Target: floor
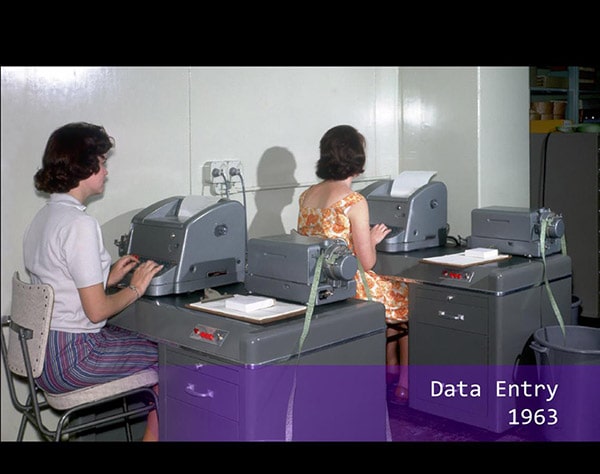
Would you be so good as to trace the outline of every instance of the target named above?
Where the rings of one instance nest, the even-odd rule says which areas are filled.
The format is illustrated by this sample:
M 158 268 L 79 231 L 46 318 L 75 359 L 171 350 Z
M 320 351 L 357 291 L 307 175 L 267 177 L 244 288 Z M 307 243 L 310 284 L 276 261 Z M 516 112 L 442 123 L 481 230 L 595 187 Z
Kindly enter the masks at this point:
M 503 433 L 496 433 L 480 428 L 430 414 L 404 406 L 388 403 L 388 409 L 392 441 L 397 442 L 517 442 L 530 441 L 534 439 L 527 430 L 521 427 L 509 430 Z
M 532 427 L 520 426 L 501 433 L 496 433 L 449 419 L 430 414 L 404 406 L 397 405 L 388 401 L 388 410 L 391 435 L 394 442 L 444 442 L 448 441 L 467 442 L 518 442 L 535 442 L 544 441 L 544 432 Z M 580 318 L 578 324 L 583 326 L 600 327 L 600 319 L 594 318 Z M 387 387 L 389 392 L 392 387 Z

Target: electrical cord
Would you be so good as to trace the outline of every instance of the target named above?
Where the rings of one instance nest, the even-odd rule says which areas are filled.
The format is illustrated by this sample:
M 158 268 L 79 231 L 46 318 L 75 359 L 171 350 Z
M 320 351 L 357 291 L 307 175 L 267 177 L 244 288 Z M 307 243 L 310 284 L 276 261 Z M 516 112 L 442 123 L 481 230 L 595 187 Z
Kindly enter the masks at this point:
M 451 236 L 447 236 L 447 242 L 450 241 L 454 246 L 459 247 L 466 247 L 468 244 L 468 240 L 464 238 L 459 235 L 455 236 L 457 237 Z
M 539 202 L 538 204 L 540 208 L 545 208 L 545 192 L 546 184 L 547 164 L 547 160 L 549 139 L 552 133 L 551 131 L 545 135 L 542 151 L 541 161 L 540 166 L 539 189 L 539 197 L 538 195 Z
M 449 235 L 450 227 L 449 223 L 448 225 L 447 223 L 446 230 L 446 235 L 447 233 L 446 242 L 447 245 L 450 242 L 452 242 L 454 246 L 459 247 L 467 246 L 468 242 L 467 239 L 464 238 L 459 235 L 456 236 L 456 237 Z
M 452 236 L 447 236 L 447 241 L 453 242 L 454 244 L 454 246 L 460 246 L 459 241 L 456 237 Z
M 227 178 L 224 172 L 221 169 L 220 174 L 223 178 L 223 179 L 225 187 L 226 197 L 228 199 L 230 199 L 229 190 L 230 185 L 230 181 Z
M 246 234 L 248 230 L 247 225 L 247 213 L 246 196 L 245 183 L 243 177 L 239 168 L 232 167 L 228 170 L 231 177 L 238 176 L 239 180 L 240 179 L 242 190 L 243 205 L 245 214 L 245 218 Z M 246 266 L 247 264 L 247 238 L 246 241 L 245 246 Z
M 236 175 L 240 180 L 242 189 L 243 205 L 246 212 L 247 212 L 246 193 L 245 187 L 245 183 L 243 177 L 239 168 L 231 167 L 229 170 L 229 174 L 232 178 Z M 231 180 L 227 178 L 227 177 L 223 170 L 214 169 L 212 172 L 213 177 L 217 177 L 221 176 L 223 179 L 225 187 L 226 197 L 228 199 L 230 199 L 230 195 L 229 191 L 231 184 Z
M 246 210 L 246 198 L 245 185 L 243 177 L 239 168 L 232 167 L 229 171 L 230 176 L 237 176 L 240 180 L 242 188 L 242 192 L 243 202 L 244 207 Z

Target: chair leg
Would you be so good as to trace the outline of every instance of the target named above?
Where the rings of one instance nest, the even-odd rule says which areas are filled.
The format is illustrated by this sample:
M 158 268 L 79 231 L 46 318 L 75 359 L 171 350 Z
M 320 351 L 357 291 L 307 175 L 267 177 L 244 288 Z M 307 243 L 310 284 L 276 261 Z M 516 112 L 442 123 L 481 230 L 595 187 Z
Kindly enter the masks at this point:
M 18 442 L 23 441 L 26 425 L 28 421 L 26 415 L 23 415 L 20 424 L 18 432 L 17 439 Z
M 128 417 L 127 416 L 124 420 L 125 424 L 125 428 L 127 440 L 129 442 L 133 441 L 132 440 L 132 433 L 131 428 L 130 421 Z M 127 398 L 124 396 L 122 400 L 123 404 L 123 411 L 125 414 L 128 410 Z

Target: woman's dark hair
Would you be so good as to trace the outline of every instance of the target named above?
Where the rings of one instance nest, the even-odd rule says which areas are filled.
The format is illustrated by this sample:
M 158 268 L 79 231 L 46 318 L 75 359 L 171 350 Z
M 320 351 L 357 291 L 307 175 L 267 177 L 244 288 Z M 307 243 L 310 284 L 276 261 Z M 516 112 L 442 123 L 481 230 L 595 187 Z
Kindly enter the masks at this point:
M 34 176 L 34 184 L 37 190 L 49 193 L 65 193 L 76 187 L 83 180 L 98 172 L 100 168 L 98 157 L 107 153 L 114 145 L 114 141 L 101 126 L 83 122 L 78 122 L 64 125 L 53 132 L 48 139 L 42 160 L 42 168 L 37 171 Z
M 363 135 L 358 132 L 355 128 L 349 125 L 339 125 L 328 130 L 323 136 L 320 141 L 320 158 L 317 163 L 316 168 L 316 175 L 320 178 L 325 180 L 329 179 L 340 180 L 363 173 L 365 161 L 365 140 Z

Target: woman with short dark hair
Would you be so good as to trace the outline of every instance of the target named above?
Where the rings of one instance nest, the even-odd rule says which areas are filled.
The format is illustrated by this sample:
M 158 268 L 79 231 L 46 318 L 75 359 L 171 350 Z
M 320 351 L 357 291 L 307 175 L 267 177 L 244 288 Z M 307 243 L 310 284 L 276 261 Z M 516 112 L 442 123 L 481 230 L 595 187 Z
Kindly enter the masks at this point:
M 350 125 L 339 125 L 328 130 L 320 140 L 320 157 L 316 166 L 316 175 L 323 180 L 304 191 L 299 198 L 298 232 L 303 235 L 325 238 L 340 238 L 346 241 L 362 266 L 372 299 L 384 304 L 388 326 L 387 363 L 390 371 L 396 370 L 400 366 L 399 381 L 392 396 L 392 401 L 406 405 L 408 394 L 408 287 L 405 281 L 399 277 L 378 275 L 372 269 L 377 261 L 376 246 L 392 230 L 382 223 L 370 226 L 368 203 L 365 197 L 351 188 L 353 179 L 363 173 L 366 157 L 364 136 Z M 357 288 L 356 297 L 360 299 L 368 299 L 359 270 L 355 276 Z
M 148 368 L 158 369 L 158 352 L 156 344 L 126 330 L 106 325 L 107 320 L 127 307 L 143 295 L 154 276 L 163 267 L 152 261 L 140 262 L 135 256 L 124 255 L 111 266 L 111 257 L 103 244 L 100 226 L 97 220 L 86 213 L 86 201 L 93 196 L 103 194 L 107 175 L 106 160 L 115 143 L 102 126 L 81 122 L 63 125 L 50 135 L 42 159 L 42 168 L 35 173 L 34 182 L 36 190 L 50 194 L 49 199 L 43 208 L 39 210 L 26 230 L 23 242 L 24 264 L 32 283 L 50 284 L 54 289 L 55 299 L 43 373 L 37 380 L 38 385 L 49 393 L 60 393 L 121 378 Z M 158 420 L 155 410 L 149 413 L 144 440 L 158 440 Z M 132 270 L 129 286 L 107 294 L 107 289 L 116 286 Z

